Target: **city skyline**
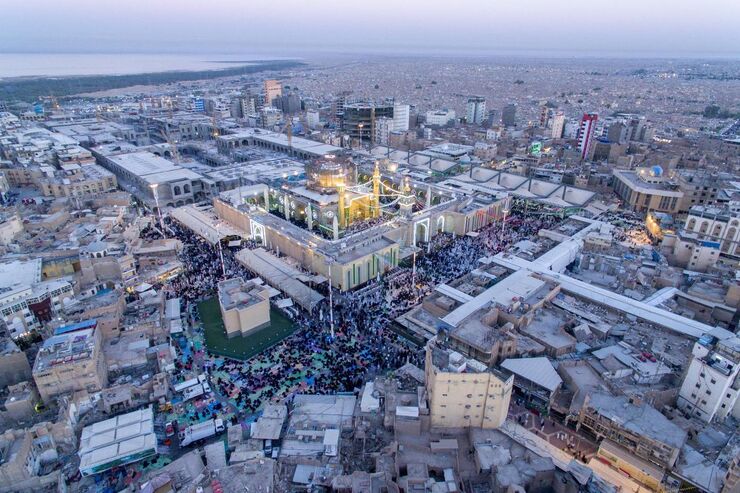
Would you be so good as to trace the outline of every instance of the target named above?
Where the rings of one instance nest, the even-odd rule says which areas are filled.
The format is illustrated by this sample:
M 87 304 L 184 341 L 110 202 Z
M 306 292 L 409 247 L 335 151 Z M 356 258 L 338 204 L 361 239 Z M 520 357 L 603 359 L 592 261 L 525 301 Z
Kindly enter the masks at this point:
M 46 0 L 36 0 L 4 6 L 5 27 L 0 36 L 0 51 L 58 53 L 239 53 L 283 55 L 335 52 L 415 54 L 559 54 L 563 56 L 656 56 L 679 57 L 714 56 L 736 58 L 740 35 L 732 23 L 740 14 L 740 4 L 727 0 L 714 1 L 711 9 L 686 0 L 671 3 L 653 2 L 647 5 L 633 0 L 617 5 L 597 5 L 581 0 L 572 1 L 565 8 L 555 9 L 542 0 L 529 1 L 523 5 L 473 1 L 458 9 L 414 0 L 397 5 L 385 0 L 368 5 L 345 6 L 329 0 L 324 0 L 306 5 L 290 0 L 276 3 L 259 0 L 246 7 L 232 0 L 221 0 L 207 5 L 191 0 L 172 5 L 167 2 L 150 3 L 137 0 L 121 5 L 100 5 L 81 0 L 73 0 L 60 4 Z

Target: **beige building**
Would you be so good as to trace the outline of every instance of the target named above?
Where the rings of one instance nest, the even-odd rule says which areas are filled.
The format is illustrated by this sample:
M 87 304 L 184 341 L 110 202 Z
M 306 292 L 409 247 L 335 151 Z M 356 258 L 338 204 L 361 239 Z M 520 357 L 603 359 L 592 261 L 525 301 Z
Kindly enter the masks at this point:
M 678 212 L 684 196 L 684 192 L 680 190 L 678 182 L 666 177 L 659 165 L 651 168 L 639 168 L 635 170 L 628 170 L 614 169 L 613 174 L 613 183 L 614 191 L 624 202 L 623 207 L 640 212 L 655 211 L 659 212 L 672 213 Z
M 661 246 L 662 253 L 664 253 L 670 265 L 681 267 L 688 270 L 699 272 L 705 272 L 716 264 L 720 255 L 719 243 L 701 240 L 697 233 L 680 232 L 677 234 L 665 234 Z
M 599 393 L 592 393 L 586 397 L 578 419 L 577 429 L 583 430 L 599 439 L 608 439 L 625 449 L 629 453 L 665 468 L 671 468 L 675 465 L 687 437 L 687 432 L 675 424 L 650 405 L 639 402 L 632 398 Z
M 21 351 L 15 343 L 9 338 L 0 340 L 0 388 L 4 388 L 31 378 L 31 368 L 25 353 Z
M 7 245 L 13 242 L 13 241 L 18 234 L 23 231 L 23 224 L 17 214 L 12 214 L 4 217 L 0 217 L 0 245 Z
M 106 169 L 94 164 L 82 165 L 72 163 L 60 165 L 61 170 L 47 171 L 37 183 L 45 196 L 62 197 L 88 197 L 116 189 L 117 183 L 115 175 Z
M 503 424 L 507 417 L 514 380 L 514 376 L 506 377 L 476 360 L 467 358 L 457 352 L 441 347 L 435 339 L 428 343 L 426 350 L 425 378 L 429 405 L 431 428 L 497 428 Z
M 264 81 L 265 106 L 271 106 L 274 100 L 282 95 L 282 84 L 277 80 L 269 79 Z
M 726 207 L 708 206 L 691 206 L 685 225 L 685 232 L 694 233 L 703 241 L 717 243 L 723 254 L 732 255 L 740 255 L 740 210 L 735 209 L 737 202 Z
M 228 337 L 233 337 L 239 335 L 245 335 L 252 331 L 265 327 L 270 324 L 270 307 L 269 298 L 270 290 L 264 286 L 257 284 L 255 280 L 245 281 L 240 278 L 233 278 L 218 282 L 218 298 L 224 325 Z
M 93 329 L 85 329 L 51 337 L 45 341 L 37 356 L 33 370 L 33 377 L 42 400 L 46 401 L 51 398 L 58 395 L 81 390 L 92 392 L 98 391 L 107 386 L 107 369 L 102 353 L 101 332 Z

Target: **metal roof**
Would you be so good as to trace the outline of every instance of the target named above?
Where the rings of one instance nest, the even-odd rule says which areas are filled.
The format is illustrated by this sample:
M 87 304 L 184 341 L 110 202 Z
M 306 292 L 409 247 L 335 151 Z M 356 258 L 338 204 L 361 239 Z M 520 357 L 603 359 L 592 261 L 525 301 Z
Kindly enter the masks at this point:
M 562 383 L 562 380 L 550 362 L 547 357 L 536 357 L 532 358 L 507 359 L 501 365 L 501 367 L 513 373 L 517 376 L 524 378 L 552 392 L 556 390 Z

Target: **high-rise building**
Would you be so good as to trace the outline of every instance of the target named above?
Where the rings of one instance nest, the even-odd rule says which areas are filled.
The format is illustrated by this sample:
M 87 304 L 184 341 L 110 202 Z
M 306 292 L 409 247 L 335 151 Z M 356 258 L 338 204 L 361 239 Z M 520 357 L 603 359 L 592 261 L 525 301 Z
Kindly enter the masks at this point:
M 582 159 L 587 159 L 590 150 L 594 140 L 595 127 L 598 120 L 598 115 L 594 113 L 585 113 L 582 118 L 581 121 L 578 134 L 578 148 Z
M 551 137 L 554 139 L 559 139 L 563 137 L 563 135 L 565 124 L 565 116 L 563 112 L 559 111 L 553 116 L 552 120 Z
M 341 128 L 343 132 L 349 135 L 351 139 L 365 140 L 363 141 L 368 144 L 374 136 L 374 128 L 375 122 L 378 118 L 383 117 L 393 118 L 394 105 L 388 104 L 378 104 L 363 102 L 357 102 L 355 103 L 345 103 L 343 109 L 341 117 Z
M 388 145 L 389 141 L 389 136 L 395 122 L 393 121 L 396 120 L 386 117 L 380 117 L 375 120 L 373 142 L 378 145 Z
M 392 127 L 391 131 L 404 132 L 409 130 L 410 109 L 410 105 L 404 104 L 394 103 L 393 108 L 393 118 Z
M 486 118 L 486 102 L 485 98 L 479 96 L 476 96 L 468 98 L 466 109 L 466 119 L 468 123 L 481 125 Z
M 740 338 L 733 333 L 717 327 L 715 330 L 701 337 L 694 345 L 692 352 L 693 356 L 679 393 L 677 404 L 680 409 L 708 423 L 716 418 L 723 419 L 732 414 L 738 417 L 736 402 L 740 393 L 735 384 L 740 374 L 740 356 L 737 349 L 740 345 Z
M 276 98 L 282 95 L 282 84 L 277 80 L 265 80 L 264 82 L 265 106 L 271 106 Z
M 279 109 L 286 114 L 291 114 L 299 112 L 301 109 L 301 101 L 300 97 L 296 94 L 284 94 L 286 95 L 281 95 L 275 98 L 272 103 L 273 106 Z
M 320 124 L 320 114 L 318 110 L 308 110 L 306 113 L 307 124 L 310 129 L 315 129 L 319 128 Z
M 502 116 L 501 120 L 503 125 L 506 127 L 512 127 L 516 126 L 516 108 L 517 110 L 516 104 L 510 103 L 505 106 L 502 111 Z

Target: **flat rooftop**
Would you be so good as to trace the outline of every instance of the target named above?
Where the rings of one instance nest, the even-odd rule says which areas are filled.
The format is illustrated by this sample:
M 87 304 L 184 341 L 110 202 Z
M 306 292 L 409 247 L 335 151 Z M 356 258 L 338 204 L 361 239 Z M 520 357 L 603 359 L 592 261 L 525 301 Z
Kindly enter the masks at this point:
M 679 448 L 686 442 L 687 432 L 675 424 L 650 405 L 630 403 L 630 399 L 625 396 L 616 396 L 600 393 L 595 393 L 590 396 L 588 407 L 593 408 L 597 413 L 624 428 L 634 433 Z
M 34 366 L 34 373 L 39 373 L 56 366 L 75 363 L 91 358 L 94 350 L 94 329 L 86 329 L 53 336 L 44 341 L 42 347 L 39 351 Z

